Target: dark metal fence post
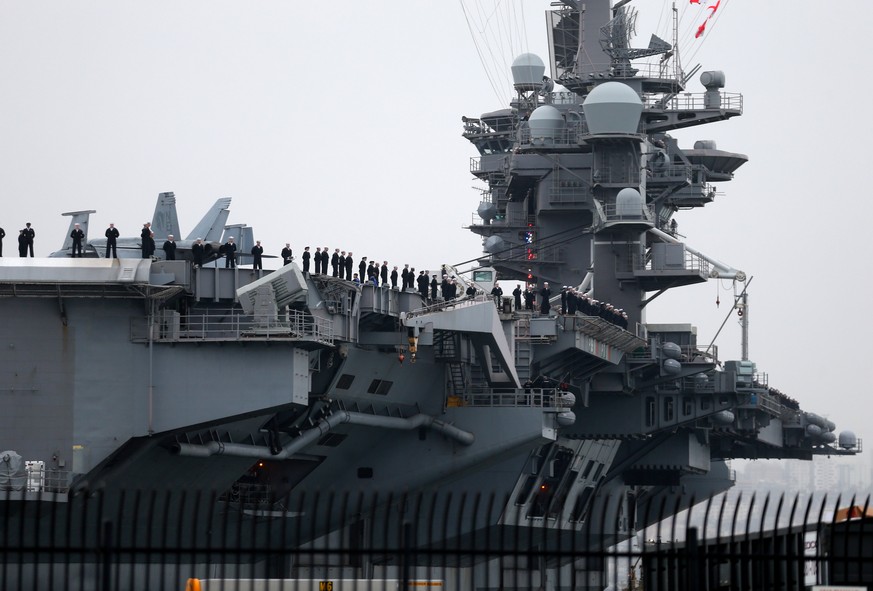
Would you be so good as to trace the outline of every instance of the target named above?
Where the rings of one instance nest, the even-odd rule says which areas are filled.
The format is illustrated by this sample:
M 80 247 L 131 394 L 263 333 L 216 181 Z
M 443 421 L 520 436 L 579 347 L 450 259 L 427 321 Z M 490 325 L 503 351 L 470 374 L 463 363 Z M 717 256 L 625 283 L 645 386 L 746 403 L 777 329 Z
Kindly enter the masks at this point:
M 687 578 L 685 588 L 691 591 L 701 590 L 705 588 L 701 583 L 699 559 L 699 547 L 698 532 L 696 527 L 688 527 L 686 533 L 686 545 L 685 560 L 686 566 L 685 570 Z
M 111 587 L 112 558 L 113 528 L 111 520 L 104 521 L 100 538 L 100 544 L 99 549 L 101 574 L 100 579 L 101 583 L 100 587 L 101 591 L 110 591 Z

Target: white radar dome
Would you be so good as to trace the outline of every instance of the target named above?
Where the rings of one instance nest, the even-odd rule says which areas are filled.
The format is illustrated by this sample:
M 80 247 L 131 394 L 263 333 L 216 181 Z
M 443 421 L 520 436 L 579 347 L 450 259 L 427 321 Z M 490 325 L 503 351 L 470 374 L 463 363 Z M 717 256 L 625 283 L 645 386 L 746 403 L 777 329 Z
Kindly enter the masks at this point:
M 588 95 L 583 103 L 583 109 L 589 132 L 593 134 L 622 134 L 637 133 L 642 109 L 642 102 L 638 94 L 627 85 L 619 82 L 606 82 L 595 87 Z
M 529 117 L 528 124 L 531 138 L 544 138 L 553 139 L 558 136 L 564 125 L 564 120 L 559 110 L 549 105 L 542 105 L 534 110 Z
M 537 55 L 530 53 L 525 53 L 518 56 L 513 62 L 511 69 L 515 90 L 526 91 L 539 90 L 543 83 L 543 78 L 545 71 L 545 64 Z
M 623 217 L 640 217 L 643 213 L 643 198 L 638 190 L 631 188 L 622 188 L 616 196 L 616 215 Z M 666 356 L 677 360 L 681 355 L 681 349 L 674 343 L 666 343 L 662 346 L 662 350 Z

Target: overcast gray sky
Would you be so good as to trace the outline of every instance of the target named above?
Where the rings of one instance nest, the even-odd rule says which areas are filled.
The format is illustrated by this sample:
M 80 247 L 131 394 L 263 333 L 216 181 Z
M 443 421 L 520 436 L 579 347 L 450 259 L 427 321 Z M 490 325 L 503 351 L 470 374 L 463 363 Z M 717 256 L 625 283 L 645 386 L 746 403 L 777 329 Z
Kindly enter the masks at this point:
M 471 259 L 481 253 L 481 240 L 466 230 L 480 198 L 468 166 L 475 149 L 461 137 L 461 118 L 502 108 L 510 95 L 508 67 L 517 52 L 532 51 L 548 59 L 543 13 L 549 0 L 313 2 L 208 0 L 123 2 L 117 0 L 18 2 L 0 0 L 0 225 L 7 230 L 6 249 L 14 251 L 15 231 L 31 220 L 37 232 L 36 254 L 45 255 L 59 247 L 68 225 L 60 212 L 94 208 L 92 234 L 112 222 L 132 236 L 151 215 L 158 192 L 175 191 L 183 235 L 218 197 L 233 197 L 229 222 L 251 224 L 269 252 L 277 253 L 283 244 L 338 247 L 371 257 L 424 268 Z M 706 208 L 678 214 L 679 228 L 689 244 L 755 277 L 750 289 L 751 356 L 773 385 L 815 411 L 864 436 L 872 407 L 865 371 L 870 333 L 867 221 L 871 219 L 866 151 L 871 125 L 866 113 L 870 2 L 851 0 L 838 3 L 724 0 L 702 39 L 692 38 L 706 8 L 678 0 L 684 65 L 725 70 L 728 91 L 744 93 L 745 114 L 735 120 L 674 133 L 687 148 L 697 139 L 716 139 L 719 148 L 750 155 L 734 181 L 717 186 L 724 194 Z M 695 323 L 701 343 L 711 341 L 727 310 L 731 286 L 712 283 L 667 292 L 650 307 L 648 321 Z M 634 0 L 642 11 L 636 45 L 643 46 L 654 31 L 670 41 L 668 3 L 661 0 Z M 739 331 L 733 318 L 717 342 L 721 359 L 739 358 Z M 703 91 L 695 79 L 689 91 Z

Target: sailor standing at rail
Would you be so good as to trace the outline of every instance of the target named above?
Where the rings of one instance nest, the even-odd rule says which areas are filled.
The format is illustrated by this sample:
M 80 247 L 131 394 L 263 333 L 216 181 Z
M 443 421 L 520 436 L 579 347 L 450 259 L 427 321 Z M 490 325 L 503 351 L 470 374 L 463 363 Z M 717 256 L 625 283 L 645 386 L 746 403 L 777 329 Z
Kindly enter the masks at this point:
M 333 277 L 338 277 L 339 273 L 340 249 L 336 248 L 330 260 L 331 268 Z
M 322 264 L 321 262 L 322 270 L 322 274 L 328 276 L 328 268 L 330 260 L 330 255 L 328 251 L 328 247 L 323 247 L 322 252 Z
M 293 261 L 293 257 L 292 250 L 290 246 L 290 243 L 286 243 L 285 247 L 281 250 L 281 256 L 283 260 L 283 265 L 288 265 Z
M 345 265 L 345 270 L 346 280 L 350 281 L 352 280 L 353 258 L 353 254 L 350 250 L 346 258 Z
M 304 250 L 302 257 L 303 273 L 308 274 L 309 273 L 310 261 L 311 255 L 309 251 L 310 247 L 308 245 Z
M 197 238 L 193 244 L 191 248 L 192 252 L 192 257 L 195 268 L 200 268 L 203 264 L 205 252 L 205 247 L 203 243 L 201 238 Z
M 74 259 L 77 255 L 80 259 L 83 255 L 83 251 L 82 242 L 85 236 L 84 232 L 81 228 L 79 223 L 75 223 L 73 231 L 71 232 L 72 244 L 72 256 Z
M 27 256 L 27 237 L 25 236 L 24 229 L 19 230 L 18 243 L 19 257 L 23 258 Z
M 548 282 L 544 282 L 543 287 L 539 292 L 541 297 L 540 308 L 540 314 L 548 315 L 550 311 L 550 300 L 551 292 Z
M 262 257 L 264 249 L 263 248 L 260 241 L 258 240 L 251 250 L 251 254 L 253 255 L 253 270 L 262 270 Z
M 226 259 L 225 264 L 225 268 L 235 268 L 236 264 L 235 255 L 236 257 L 237 246 L 234 241 L 234 236 L 229 236 L 227 243 L 224 244 L 224 252 Z
M 174 240 L 174 237 L 171 233 L 167 238 L 162 247 L 165 253 L 165 259 L 169 261 L 177 259 L 175 255 L 177 246 Z
M 0 257 L 2 257 L 2 243 L 4 236 L 5 238 L 5 233 L 4 229 L 0 226 Z
M 34 257 L 34 252 L 33 247 L 34 243 L 35 233 L 34 229 L 31 227 L 31 223 L 27 221 L 25 229 L 22 230 L 26 239 L 26 243 L 29 254 L 30 257 Z
M 105 258 L 110 258 L 110 251 L 112 254 L 112 258 L 118 258 L 117 251 L 117 239 L 119 236 L 119 230 L 115 228 L 114 223 L 110 223 L 109 226 L 105 232 L 106 242 L 106 247 Z
M 143 259 L 149 258 L 151 256 L 150 249 L 150 235 L 151 237 L 150 222 L 145 222 L 141 231 L 141 250 Z
M 499 285 L 495 283 L 495 284 L 491 291 L 491 295 L 493 296 L 495 304 L 499 309 L 501 306 L 501 302 L 503 293 L 502 289 Z

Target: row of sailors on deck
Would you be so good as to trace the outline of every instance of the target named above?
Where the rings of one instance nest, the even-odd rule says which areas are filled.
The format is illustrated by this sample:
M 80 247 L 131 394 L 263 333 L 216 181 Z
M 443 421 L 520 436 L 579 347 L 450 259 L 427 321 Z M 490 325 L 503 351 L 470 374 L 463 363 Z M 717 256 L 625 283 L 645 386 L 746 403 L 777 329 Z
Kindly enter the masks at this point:
M 617 308 L 610 303 L 598 301 L 587 294 L 581 292 L 570 286 L 564 286 L 561 292 L 561 304 L 562 314 L 575 315 L 577 311 L 585 315 L 599 317 L 624 329 L 628 328 L 628 315 L 621 309 Z

